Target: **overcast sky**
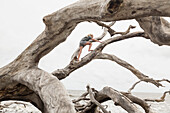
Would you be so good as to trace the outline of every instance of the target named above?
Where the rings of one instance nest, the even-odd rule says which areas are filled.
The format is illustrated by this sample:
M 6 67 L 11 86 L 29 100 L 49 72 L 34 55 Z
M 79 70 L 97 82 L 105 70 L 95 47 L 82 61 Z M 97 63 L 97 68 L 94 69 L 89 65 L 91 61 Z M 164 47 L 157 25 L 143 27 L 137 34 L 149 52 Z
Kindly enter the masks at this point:
M 4 66 L 16 58 L 45 28 L 42 19 L 44 16 L 53 12 L 78 0 L 0 0 L 0 12 L 1 16 L 0 21 L 0 67 Z M 160 79 L 165 78 L 170 79 L 170 47 L 166 46 L 159 46 L 145 39 L 136 37 L 138 38 L 129 39 L 124 41 L 114 43 L 106 47 L 103 51 L 114 55 L 128 62 L 145 74 L 156 79 Z M 69 89 L 84 90 L 87 84 L 89 84 L 97 89 L 101 89 L 105 86 L 110 86 L 118 90 L 126 91 L 138 80 L 131 72 L 116 64 L 116 63 L 104 60 L 96 60 L 83 67 L 79 69 L 74 72 L 68 77 L 62 81 L 66 88 Z M 66 41 L 58 46 L 51 52 L 43 58 L 40 62 L 39 67 L 49 72 L 53 72 L 54 70 L 59 69 L 65 67 L 69 63 L 72 53 L 78 48 L 79 42 L 81 38 L 90 33 L 94 34 L 94 37 L 100 36 L 103 30 L 102 28 L 93 23 L 84 22 L 79 24 L 76 28 L 71 34 Z M 135 91 L 142 92 L 158 92 L 162 91 L 169 90 L 170 85 L 165 83 L 166 87 L 159 89 L 152 85 L 143 83 L 136 87 Z M 130 24 L 138 26 L 137 27 L 134 31 L 142 31 L 138 24 L 135 20 L 129 20 L 125 21 L 116 22 L 114 29 L 118 31 L 125 31 Z M 87 54 L 88 47 L 84 47 L 81 57 Z M 100 43 L 94 43 L 92 48 L 96 47 Z M 109 38 L 108 34 L 103 40 Z

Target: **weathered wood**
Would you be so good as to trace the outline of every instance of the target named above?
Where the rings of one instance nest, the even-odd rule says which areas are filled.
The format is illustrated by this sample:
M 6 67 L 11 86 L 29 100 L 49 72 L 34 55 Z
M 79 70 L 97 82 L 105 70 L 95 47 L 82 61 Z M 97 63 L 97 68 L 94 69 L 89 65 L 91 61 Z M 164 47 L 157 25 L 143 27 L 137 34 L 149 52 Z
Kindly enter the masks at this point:
M 162 45 L 168 45 L 169 47 L 170 43 L 170 23 L 164 19 L 158 16 L 157 17 L 153 16 L 149 16 L 151 17 L 145 17 L 136 19 L 140 26 L 145 32 L 146 33 L 149 35 L 150 39 L 152 42 L 161 46 Z
M 115 90 L 109 87 L 104 87 L 103 90 L 100 91 L 100 93 L 104 94 L 110 97 L 115 103 L 119 105 L 129 113 L 141 113 L 135 105 L 126 97 L 122 95 L 122 94 Z
M 107 111 L 94 97 L 94 95 L 92 91 L 92 90 L 88 84 L 87 89 L 88 92 L 92 103 L 96 104 L 104 113 L 111 113 Z
M 103 48 L 112 43 L 123 40 L 135 37 L 145 37 L 145 33 L 143 32 L 133 32 L 135 33 L 126 34 L 128 35 L 119 36 L 112 38 L 106 40 L 101 43 L 103 44 L 99 44 L 92 52 L 88 54 L 84 57 L 80 60 L 82 61 L 77 62 L 77 61 L 72 62 L 72 60 L 65 68 L 61 69 L 58 69 L 52 72 L 53 75 L 57 77 L 57 78 L 61 80 L 62 79 L 67 78 L 65 77 L 69 76 L 69 74 L 77 69 L 82 67 L 87 64 L 95 58 L 103 49 Z
M 27 87 L 21 84 L 16 84 L 18 85 L 12 85 L 14 86 L 10 85 L 6 86 L 6 88 L 1 90 L 0 91 L 0 101 L 11 100 L 17 100 L 30 102 L 36 107 L 43 112 L 44 112 L 44 106 L 42 101 L 38 95 L 33 91 L 31 90 Z
M 152 79 L 154 78 L 149 78 L 149 77 L 142 73 L 138 70 L 135 68 L 130 64 L 123 60 L 119 58 L 114 55 L 103 53 L 98 54 L 95 58 L 98 59 L 104 59 L 113 61 L 125 68 L 129 70 L 135 75 L 136 75 L 137 78 L 143 81 L 151 83 L 158 87 L 162 86 L 162 84 L 158 82 L 159 81 Z
M 165 91 L 161 97 L 159 98 L 161 99 L 145 99 L 145 101 L 158 102 L 164 102 L 165 100 L 166 95 L 169 94 L 170 96 L 170 91 Z
M 154 112 L 150 109 L 150 105 L 146 104 L 148 103 L 143 100 L 131 94 L 132 93 L 120 92 L 124 95 L 134 103 L 139 105 L 144 109 L 146 113 L 152 113 Z
M 77 2 L 59 10 L 51 14 L 44 17 L 43 20 L 46 26 L 45 30 L 33 41 L 31 45 L 24 50 L 16 59 L 4 67 L 0 68 L 0 91 L 6 90 L 5 88 L 10 86 L 14 87 L 19 83 L 27 87 L 37 95 L 38 95 L 43 103 L 44 107 L 44 113 L 75 113 L 75 111 L 71 101 L 64 87 L 60 81 L 55 77 L 51 74 L 44 71 L 38 68 L 38 64 L 40 59 L 47 54 L 57 46 L 61 43 L 65 41 L 70 34 L 80 22 L 87 21 L 104 21 L 106 22 L 119 20 L 134 19 L 141 17 L 152 16 L 170 16 L 170 0 L 148 0 L 150 1 L 142 0 L 137 0 L 139 1 L 133 0 L 81 0 Z M 69 65 L 64 71 L 59 71 L 58 75 L 67 76 L 73 71 L 77 69 L 79 66 L 81 67 L 89 62 L 96 56 L 97 52 L 105 46 L 105 44 L 101 44 L 102 48 L 98 48 L 87 56 L 80 62 L 75 65 Z M 108 40 L 108 43 L 111 43 L 115 41 L 119 41 L 130 36 L 129 34 L 122 39 Z M 165 44 L 168 45 L 165 41 L 161 41 L 161 45 Z M 138 36 L 137 34 L 133 36 Z M 72 68 L 71 66 L 76 66 Z
M 102 90 L 94 92 L 95 91 L 90 90 L 89 93 L 91 100 L 89 103 L 93 103 L 95 104 L 88 105 L 84 107 L 85 108 L 79 111 L 82 113 L 94 113 L 96 109 L 97 106 L 101 107 L 103 110 L 103 112 L 107 112 L 98 102 L 102 103 L 103 102 L 107 101 L 108 100 L 112 100 L 115 104 L 116 105 L 120 106 L 124 109 L 129 113 L 141 113 L 141 112 L 132 102 L 136 103 L 140 105 L 145 109 L 146 108 L 149 112 L 150 110 L 148 104 L 144 101 L 130 94 L 126 97 L 127 96 L 123 94 L 125 93 L 122 93 L 110 87 L 104 87 Z M 94 93 L 94 96 L 92 96 L 93 94 L 91 93 Z M 89 90 L 89 88 L 86 89 Z M 149 113 L 148 111 L 147 113 Z M 134 101 L 131 101 L 132 100 Z

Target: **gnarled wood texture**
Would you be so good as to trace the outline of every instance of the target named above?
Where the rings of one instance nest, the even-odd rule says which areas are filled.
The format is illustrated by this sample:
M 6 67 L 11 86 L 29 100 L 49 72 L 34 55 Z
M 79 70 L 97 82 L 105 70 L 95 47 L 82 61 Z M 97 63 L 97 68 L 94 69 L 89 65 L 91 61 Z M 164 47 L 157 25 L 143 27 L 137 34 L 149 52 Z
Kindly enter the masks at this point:
M 75 113 L 75 111 L 71 101 L 64 87 L 57 77 L 53 76 L 53 75 L 38 68 L 38 64 L 40 59 L 47 54 L 57 46 L 61 43 L 65 41 L 70 34 L 80 22 L 87 21 L 103 21 L 107 22 L 117 20 L 133 19 L 150 16 L 170 16 L 170 0 L 152 0 L 148 1 L 144 0 L 137 0 L 139 1 L 133 0 L 81 0 L 77 2 L 59 10 L 51 14 L 44 17 L 43 20 L 46 26 L 45 30 L 33 41 L 31 45 L 24 50 L 16 59 L 4 67 L 0 68 L 0 90 L 3 91 L 8 87 L 13 87 L 18 85 L 19 83 L 25 86 L 35 93 L 41 100 L 42 104 L 44 108 L 42 111 L 45 113 Z M 169 43 L 167 44 L 166 41 L 161 41 L 161 45 L 169 45 Z M 92 52 L 90 57 L 94 57 L 95 52 Z M 168 37 L 164 40 L 169 40 Z M 92 61 L 87 59 L 87 62 Z M 152 37 L 149 32 L 147 33 Z M 160 36 L 165 36 L 164 34 Z M 58 74 L 62 74 L 62 72 Z M 40 109 L 43 107 L 39 107 Z
M 170 45 L 170 23 L 164 19 L 158 16 L 152 16 L 148 17 L 138 18 L 137 21 L 141 27 L 145 32 L 146 33 L 149 35 L 150 39 L 152 42 L 161 46 L 162 45 Z

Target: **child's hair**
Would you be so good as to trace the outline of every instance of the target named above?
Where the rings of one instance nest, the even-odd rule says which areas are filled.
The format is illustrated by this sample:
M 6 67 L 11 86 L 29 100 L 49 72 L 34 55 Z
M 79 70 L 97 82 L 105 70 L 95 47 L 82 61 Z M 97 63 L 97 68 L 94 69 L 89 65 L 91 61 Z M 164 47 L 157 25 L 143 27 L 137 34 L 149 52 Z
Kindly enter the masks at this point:
M 93 35 L 92 34 L 88 34 L 88 36 L 93 37 Z

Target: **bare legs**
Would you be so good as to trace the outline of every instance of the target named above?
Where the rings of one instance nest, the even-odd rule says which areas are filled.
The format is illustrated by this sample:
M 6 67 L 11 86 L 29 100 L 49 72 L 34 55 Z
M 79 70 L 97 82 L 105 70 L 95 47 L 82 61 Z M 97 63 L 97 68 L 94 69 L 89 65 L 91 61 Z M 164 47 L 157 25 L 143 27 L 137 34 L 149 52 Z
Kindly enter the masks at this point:
M 84 46 L 80 46 L 80 50 L 78 56 L 77 61 L 79 61 L 80 55 L 82 51 L 83 47 Z
M 91 50 L 92 44 L 91 42 L 86 42 L 86 45 L 89 45 L 89 47 L 88 51 L 92 51 L 94 50 Z
M 94 50 L 91 50 L 92 44 L 91 42 L 86 42 L 85 45 L 89 45 L 89 47 L 88 51 L 92 51 Z M 79 61 L 80 56 L 82 52 L 83 46 L 80 46 L 80 50 L 78 56 L 77 61 Z

